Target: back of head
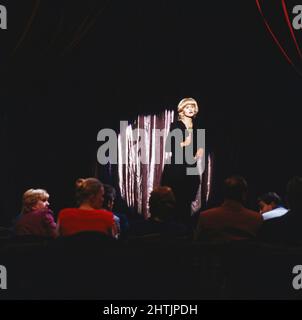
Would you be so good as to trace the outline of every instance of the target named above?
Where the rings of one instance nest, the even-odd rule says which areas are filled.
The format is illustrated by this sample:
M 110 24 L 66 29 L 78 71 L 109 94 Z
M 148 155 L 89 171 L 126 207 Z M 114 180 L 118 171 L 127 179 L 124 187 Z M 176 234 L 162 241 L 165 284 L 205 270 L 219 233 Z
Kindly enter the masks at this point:
M 151 195 L 149 201 L 149 207 L 152 219 L 153 218 L 158 218 L 163 221 L 164 221 L 170 218 L 172 214 L 175 209 L 175 203 L 176 205 L 175 197 L 171 188 L 166 186 L 162 186 L 154 189 L 151 193 Z
M 89 178 L 83 179 L 85 178 L 81 178 L 76 181 L 76 186 L 75 184 L 76 190 L 76 194 L 75 194 L 77 205 L 81 205 L 82 203 L 87 201 L 92 197 L 98 194 L 98 193 L 103 187 L 103 185 L 98 179 L 94 178 Z
M 116 197 L 116 192 L 115 188 L 110 185 L 106 184 L 104 184 L 104 197 L 103 208 L 111 211 L 112 210 L 113 202 L 115 201 Z
M 247 182 L 246 181 L 243 177 L 239 176 L 229 176 L 224 182 L 224 186 L 223 190 L 224 196 L 225 199 L 237 201 L 243 204 L 246 200 L 248 188 Z
M 292 210 L 301 210 L 302 212 L 302 178 L 295 176 L 297 177 L 293 177 L 288 183 L 287 188 L 287 197 L 289 208 Z
M 29 189 L 23 194 L 22 205 L 22 213 L 25 214 L 33 211 L 33 207 L 37 204 L 39 200 L 43 201 L 48 199 L 49 197 L 49 195 L 46 190 L 42 189 Z

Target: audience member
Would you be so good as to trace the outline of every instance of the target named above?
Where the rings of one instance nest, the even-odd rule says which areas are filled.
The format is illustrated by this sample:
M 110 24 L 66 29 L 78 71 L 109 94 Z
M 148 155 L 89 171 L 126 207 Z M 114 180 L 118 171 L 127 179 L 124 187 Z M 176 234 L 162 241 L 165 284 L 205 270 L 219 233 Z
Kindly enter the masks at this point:
M 23 236 L 28 235 L 42 237 L 49 237 L 53 238 L 56 237 L 56 224 L 54 220 L 52 211 L 49 208 L 49 195 L 46 190 L 40 189 L 28 189 L 23 195 L 23 204 L 22 211 L 16 221 L 15 226 L 15 234 L 18 236 Z
M 273 192 L 269 192 L 269 193 L 264 194 L 258 198 L 258 200 L 259 210 L 262 215 L 264 221 L 272 219 L 283 216 L 284 215 L 288 212 L 288 209 L 284 208 L 282 205 L 282 201 L 279 195 Z
M 89 178 L 85 179 L 78 179 L 76 182 L 76 199 L 78 208 L 68 208 L 61 210 L 58 216 L 58 231 L 61 236 L 68 236 L 87 231 L 97 231 L 111 236 L 116 237 L 117 233 L 117 229 L 114 220 L 113 213 L 102 208 L 104 199 L 104 188 L 102 183 L 97 178 Z
M 293 245 L 302 243 L 302 235 L 301 231 L 302 225 L 302 177 L 294 177 L 288 182 L 287 189 L 287 199 L 289 210 L 285 215 L 266 221 L 264 224 L 259 237 L 262 240 L 282 244 L 293 244 Z
M 260 213 L 248 209 L 244 207 L 244 203 L 246 202 L 248 189 L 245 179 L 239 176 L 231 176 L 224 181 L 224 203 L 219 207 L 210 209 L 200 213 L 199 219 L 195 234 L 195 240 L 204 240 L 216 242 L 220 242 L 236 240 L 245 240 L 255 237 L 262 224 L 262 217 Z
M 115 222 L 122 237 L 126 232 L 129 226 L 128 221 L 126 215 L 114 211 L 114 206 L 116 198 L 116 192 L 115 188 L 110 185 L 106 184 L 104 184 L 104 197 L 103 208 L 114 213 L 114 216 Z
M 173 192 L 171 188 L 166 186 L 162 186 L 154 189 L 151 193 L 149 201 L 149 206 L 150 216 L 147 220 L 139 221 L 131 225 L 130 224 L 129 236 L 142 236 L 153 235 L 157 236 L 162 239 L 172 239 L 178 237 L 186 236 L 188 233 L 187 227 L 174 221 L 173 218 L 175 215 L 176 205 L 175 198 Z

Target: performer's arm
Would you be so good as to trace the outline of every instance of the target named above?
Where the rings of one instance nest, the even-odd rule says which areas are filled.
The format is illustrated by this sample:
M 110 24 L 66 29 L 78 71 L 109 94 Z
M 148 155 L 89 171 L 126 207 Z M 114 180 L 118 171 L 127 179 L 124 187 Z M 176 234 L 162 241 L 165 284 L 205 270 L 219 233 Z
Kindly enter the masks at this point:
M 186 137 L 185 141 L 180 143 L 181 148 L 182 147 L 185 147 L 190 145 L 192 141 L 192 136 L 191 131 L 187 137 Z
M 198 148 L 197 152 L 196 153 L 194 158 L 196 159 L 201 158 L 204 156 L 204 149 L 202 148 Z

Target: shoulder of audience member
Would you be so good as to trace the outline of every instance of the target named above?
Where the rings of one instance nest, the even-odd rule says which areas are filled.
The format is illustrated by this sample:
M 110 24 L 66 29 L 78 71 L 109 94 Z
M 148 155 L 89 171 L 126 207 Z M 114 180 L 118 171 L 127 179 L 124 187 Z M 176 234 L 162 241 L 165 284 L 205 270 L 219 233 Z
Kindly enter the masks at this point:
M 36 211 L 42 215 L 52 215 L 53 217 L 54 214 L 52 210 L 48 208 L 39 210 Z
M 245 207 L 246 212 L 258 219 L 263 220 L 263 218 L 262 214 L 254 210 L 253 210 L 246 208 Z
M 49 224 L 54 224 L 55 226 L 55 223 L 53 211 L 48 209 L 48 210 L 41 211 L 41 215 L 45 222 Z
M 88 210 L 76 208 L 64 208 L 59 211 L 59 215 L 66 214 L 72 214 L 77 213 L 83 211 L 88 211 L 92 213 L 99 213 L 104 214 L 110 216 L 110 215 L 113 216 L 114 214 L 113 212 L 105 209 L 100 209 Z
M 68 214 L 76 212 L 78 209 L 76 208 L 64 208 L 60 210 L 58 214 L 58 216 L 62 215 L 63 214 Z
M 219 206 L 211 208 L 210 208 L 200 212 L 199 217 L 199 218 L 203 218 L 208 217 L 218 212 L 221 207 Z

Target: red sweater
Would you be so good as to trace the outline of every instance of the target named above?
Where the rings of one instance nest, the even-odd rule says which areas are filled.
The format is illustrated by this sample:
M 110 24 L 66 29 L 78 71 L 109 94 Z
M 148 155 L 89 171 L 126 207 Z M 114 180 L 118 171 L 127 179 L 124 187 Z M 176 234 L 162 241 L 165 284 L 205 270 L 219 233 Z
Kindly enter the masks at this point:
M 97 210 L 89 210 L 74 208 L 68 208 L 60 211 L 58 216 L 59 234 L 62 236 L 69 236 L 80 232 L 89 231 L 96 231 L 112 235 L 111 234 L 111 230 L 114 226 L 114 222 L 113 213 L 103 209 Z

